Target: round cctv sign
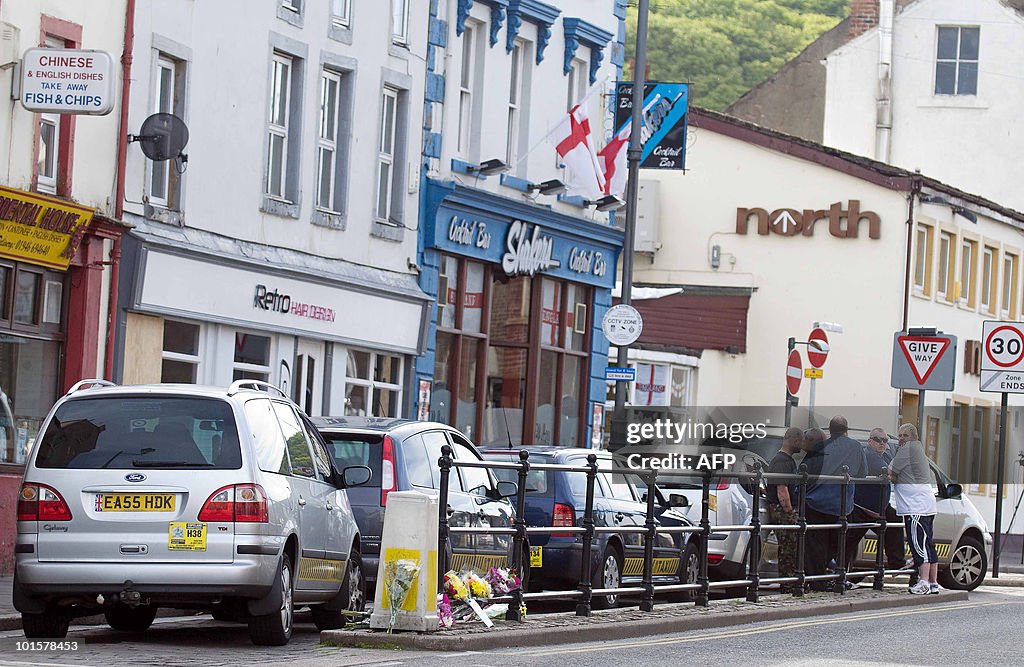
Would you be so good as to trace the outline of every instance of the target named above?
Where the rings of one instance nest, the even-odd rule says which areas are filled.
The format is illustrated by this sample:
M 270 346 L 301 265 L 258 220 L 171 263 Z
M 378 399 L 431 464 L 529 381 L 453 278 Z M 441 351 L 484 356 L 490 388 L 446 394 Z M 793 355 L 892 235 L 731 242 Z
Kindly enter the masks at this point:
M 609 309 L 602 320 L 602 330 L 610 342 L 617 346 L 630 345 L 639 338 L 643 329 L 643 321 L 641 315 L 634 307 L 624 304 L 618 304 Z

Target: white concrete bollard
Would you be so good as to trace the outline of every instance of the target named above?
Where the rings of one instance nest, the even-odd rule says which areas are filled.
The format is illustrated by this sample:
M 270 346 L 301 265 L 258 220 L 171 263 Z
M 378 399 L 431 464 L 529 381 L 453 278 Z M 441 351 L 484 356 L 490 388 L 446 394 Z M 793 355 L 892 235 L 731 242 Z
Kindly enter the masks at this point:
M 437 593 L 438 497 L 414 491 L 390 492 L 387 499 L 375 593 L 374 610 L 370 618 L 370 628 L 375 629 L 387 629 L 390 621 L 391 611 L 385 584 L 387 562 L 406 559 L 416 562 L 420 567 L 419 575 L 413 583 L 405 602 L 398 612 L 393 630 L 438 631 Z

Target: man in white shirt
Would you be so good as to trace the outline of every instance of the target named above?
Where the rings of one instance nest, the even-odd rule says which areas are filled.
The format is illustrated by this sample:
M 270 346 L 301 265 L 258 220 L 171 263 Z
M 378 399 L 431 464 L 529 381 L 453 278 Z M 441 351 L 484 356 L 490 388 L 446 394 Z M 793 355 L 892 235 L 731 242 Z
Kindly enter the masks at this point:
M 933 523 L 936 512 L 935 489 L 935 479 L 932 473 L 916 427 L 910 423 L 900 426 L 897 433 L 899 448 L 890 465 L 889 474 L 893 484 L 896 513 L 904 518 L 906 533 L 915 565 L 918 569 L 920 578 L 909 590 L 913 594 L 937 594 L 940 590 L 937 582 L 938 562 L 933 535 Z

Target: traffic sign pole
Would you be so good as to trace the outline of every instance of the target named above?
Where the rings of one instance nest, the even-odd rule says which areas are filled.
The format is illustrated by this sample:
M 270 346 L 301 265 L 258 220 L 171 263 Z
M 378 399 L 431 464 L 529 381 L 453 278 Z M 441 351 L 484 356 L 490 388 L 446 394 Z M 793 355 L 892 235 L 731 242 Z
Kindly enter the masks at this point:
M 997 478 L 995 522 L 993 553 L 993 578 L 999 578 L 999 564 L 1001 544 L 1001 536 L 1003 501 L 1005 466 L 1007 418 L 1008 406 L 1008 392 L 1001 392 L 1000 431 L 998 449 Z

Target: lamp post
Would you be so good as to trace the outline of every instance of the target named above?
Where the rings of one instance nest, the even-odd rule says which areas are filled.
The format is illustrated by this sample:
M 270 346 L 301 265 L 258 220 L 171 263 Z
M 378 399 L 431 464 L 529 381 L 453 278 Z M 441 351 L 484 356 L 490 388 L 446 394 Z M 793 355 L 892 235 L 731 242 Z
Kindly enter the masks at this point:
M 631 304 L 634 240 L 637 211 L 639 170 L 642 153 L 641 128 L 646 65 L 646 49 L 649 0 L 638 0 L 638 13 L 632 96 L 632 109 L 629 146 L 627 152 L 626 214 L 622 268 L 622 282 L 620 302 L 627 305 Z M 613 423 L 623 424 L 625 420 L 626 384 L 617 380 L 615 390 L 615 401 L 613 415 Z M 624 368 L 628 363 L 628 345 L 618 345 L 617 350 L 617 367 Z

